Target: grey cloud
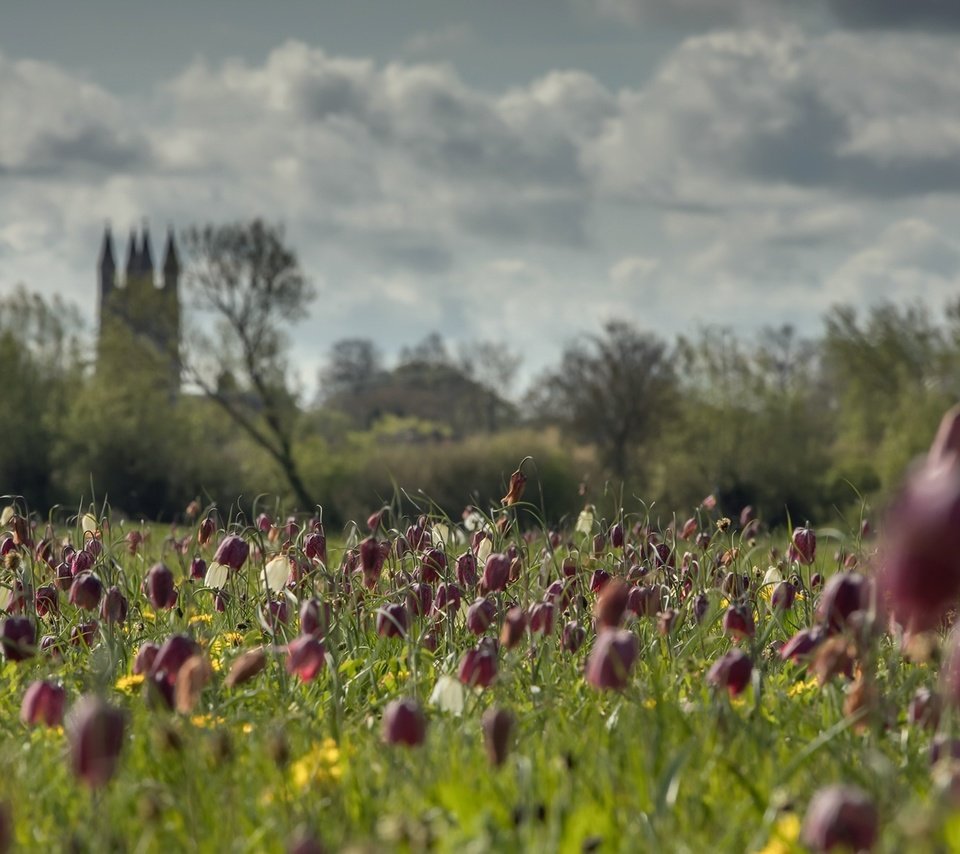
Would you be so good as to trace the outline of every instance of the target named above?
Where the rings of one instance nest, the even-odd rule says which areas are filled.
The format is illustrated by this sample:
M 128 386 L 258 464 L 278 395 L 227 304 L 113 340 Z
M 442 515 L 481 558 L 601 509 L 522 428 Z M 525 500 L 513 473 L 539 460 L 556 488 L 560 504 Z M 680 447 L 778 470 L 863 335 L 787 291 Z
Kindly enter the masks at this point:
M 582 198 L 572 197 L 567 199 L 520 200 L 512 199 L 497 203 L 465 204 L 458 213 L 458 222 L 469 235 L 513 243 L 529 243 L 552 244 L 570 247 L 585 247 L 588 241 L 585 225 L 587 203 Z
M 453 267 L 454 259 L 451 251 L 441 244 L 419 243 L 386 244 L 377 250 L 377 254 L 390 269 L 396 267 L 427 275 L 436 275 L 448 272 Z
M 51 131 L 42 132 L 33 140 L 26 157 L 17 164 L 8 164 L 9 173 L 38 177 L 55 176 L 69 178 L 80 173 L 94 172 L 105 173 L 123 172 L 135 169 L 144 169 L 151 161 L 148 144 L 144 139 L 126 138 L 112 129 L 99 125 L 89 125 L 67 133 Z
M 841 24 L 855 28 L 883 28 L 902 29 L 907 28 L 939 30 L 944 28 L 951 29 L 960 29 L 960 4 L 953 0 L 827 0 L 827 4 Z

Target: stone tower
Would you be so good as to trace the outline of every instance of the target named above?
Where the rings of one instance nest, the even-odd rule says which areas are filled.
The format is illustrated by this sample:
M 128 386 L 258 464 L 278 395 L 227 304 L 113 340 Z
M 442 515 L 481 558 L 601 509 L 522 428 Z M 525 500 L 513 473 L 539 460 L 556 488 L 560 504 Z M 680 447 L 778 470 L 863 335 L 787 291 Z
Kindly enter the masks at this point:
M 180 264 L 172 228 L 168 233 L 160 280 L 156 281 L 149 230 L 144 226 L 139 236 L 132 229 L 128 241 L 125 272 L 122 281 L 117 270 L 112 236 L 109 226 L 105 231 L 99 261 L 99 330 L 97 352 L 97 372 L 109 380 L 145 382 L 166 387 L 173 398 L 179 393 L 181 378 L 180 337 L 181 319 L 179 293 Z

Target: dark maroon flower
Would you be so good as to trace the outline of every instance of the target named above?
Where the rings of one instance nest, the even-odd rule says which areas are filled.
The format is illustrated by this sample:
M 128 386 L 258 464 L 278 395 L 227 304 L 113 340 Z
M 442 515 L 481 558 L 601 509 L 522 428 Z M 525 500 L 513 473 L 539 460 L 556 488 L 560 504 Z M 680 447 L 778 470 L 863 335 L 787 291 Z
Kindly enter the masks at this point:
M 152 667 L 160 648 L 159 644 L 148 641 L 141 645 L 134 659 L 132 672 L 137 675 L 145 675 L 152 670 Z
M 269 533 L 273 525 L 272 517 L 265 513 L 260 513 L 255 520 L 256 528 L 262 533 Z
M 55 615 L 59 613 L 59 597 L 57 589 L 54 585 L 44 585 L 37 588 L 34 599 L 36 609 L 38 616 L 44 616 L 48 614 Z
M 467 612 L 466 621 L 467 628 L 475 635 L 482 635 L 487 629 L 496 617 L 496 606 L 489 600 L 481 597 L 474 601 L 469 607 Z
M 552 602 L 540 602 L 531 606 L 529 614 L 529 623 L 531 633 L 540 633 L 544 635 L 549 635 L 553 632 L 555 620 L 555 608 Z
M 590 586 L 591 592 L 598 594 L 605 586 L 609 582 L 611 578 L 610 574 L 605 570 L 601 568 L 597 568 L 591 573 Z
M 307 535 L 304 540 L 304 553 L 308 559 L 320 561 L 322 563 L 326 564 L 327 560 L 326 538 L 323 532 L 316 531 Z
M 659 612 L 661 604 L 661 593 L 660 588 L 651 586 L 634 586 L 628 591 L 627 607 L 638 616 L 654 616 Z
M 35 655 L 36 635 L 36 630 L 32 621 L 25 617 L 12 616 L 5 619 L 0 626 L 0 643 L 7 661 L 23 661 Z
M 235 570 L 240 570 L 248 558 L 250 549 L 248 544 L 240 537 L 236 535 L 227 535 L 220 543 L 214 555 L 214 562 L 227 566 Z
M 725 688 L 731 696 L 740 695 L 749 683 L 753 669 L 751 659 L 741 649 L 732 649 L 715 661 L 708 671 L 707 678 L 708 685 L 718 688 Z
M 554 603 L 561 612 L 567 611 L 572 603 L 575 592 L 575 583 L 569 579 L 557 579 L 549 585 L 543 596 L 544 601 L 549 601 Z
M 796 595 L 796 587 L 789 581 L 784 580 L 776 584 L 771 594 L 771 606 L 773 610 L 780 611 L 790 610 L 794 603 Z
M 431 548 L 425 552 L 421 560 L 419 568 L 419 572 L 421 580 L 428 583 L 435 583 L 443 579 L 446 574 L 447 564 L 446 555 L 442 550 L 435 548 Z
M 198 580 L 202 580 L 205 578 L 207 571 L 207 565 L 205 560 L 198 556 L 195 556 L 191 561 L 189 575 L 191 579 Z
M 474 587 L 477 583 L 477 564 L 476 557 L 473 552 L 468 550 L 462 554 L 457 559 L 455 569 L 458 583 L 463 588 L 468 590 Z
M 789 639 L 780 650 L 781 659 L 798 662 L 810 657 L 827 635 L 821 627 L 803 628 Z
M 66 698 L 66 691 L 62 686 L 55 683 L 43 680 L 34 682 L 29 686 L 22 699 L 20 715 L 22 722 L 30 726 L 35 726 L 42 723 L 49 727 L 56 727 L 61 725 L 63 721 Z
M 564 625 L 561 644 L 563 649 L 570 653 L 576 653 L 582 645 L 586 637 L 585 629 L 581 626 L 575 620 L 571 620 Z
M 359 544 L 360 562 L 364 586 L 369 590 L 373 590 L 376 586 L 381 574 L 385 558 L 384 552 L 381 550 L 379 542 L 373 537 L 369 537 Z
M 259 613 L 260 622 L 263 629 L 268 633 L 272 634 L 276 632 L 280 626 L 286 625 L 289 620 L 289 611 L 286 598 L 281 598 L 277 599 L 269 599 Z
M 68 599 L 69 603 L 86 610 L 94 610 L 98 607 L 103 590 L 102 582 L 96 574 L 91 572 L 85 572 L 76 576 L 70 588 Z
M 318 639 L 311 635 L 302 635 L 287 645 L 287 671 L 292 674 L 296 674 L 302 681 L 308 682 L 313 680 L 325 666 L 325 650 L 323 645 Z
M 750 583 L 749 575 L 730 572 L 728 572 L 721 583 L 721 591 L 728 597 L 732 599 L 738 598 L 746 594 L 749 589 Z
M 916 725 L 924 726 L 935 730 L 940 722 L 942 704 L 940 696 L 925 687 L 919 687 L 911 699 L 908 708 L 907 718 L 910 723 Z
M 511 649 L 517 646 L 520 642 L 527 627 L 527 616 L 521 608 L 517 607 L 512 607 L 506 613 L 501 630 L 500 639 L 501 644 L 507 649 Z
M 841 572 L 831 577 L 827 582 L 820 597 L 817 609 L 818 618 L 826 627 L 829 632 L 840 631 L 845 627 L 852 614 L 867 609 L 870 603 L 870 584 L 864 576 L 854 572 Z
M 878 811 L 869 796 L 857 787 L 841 784 L 836 784 L 822 788 L 816 792 L 811 800 L 803 821 L 800 838 L 805 845 L 817 852 L 825 852 L 840 848 L 851 851 L 859 852 L 872 850 L 877 840 L 879 824 Z
M 382 738 L 387 744 L 396 745 L 400 744 L 411 747 L 419 746 L 425 741 L 426 721 L 418 703 L 414 700 L 409 698 L 390 701 L 384 711 L 382 729 Z
M 749 606 L 733 605 L 728 608 L 723 617 L 723 632 L 736 641 L 738 641 L 755 636 L 755 626 L 752 612 Z
M 710 604 L 709 596 L 705 593 L 701 592 L 693 599 L 693 610 L 694 618 L 697 624 L 702 623 L 706 616 L 709 610 Z
M 109 624 L 117 623 L 121 624 L 126 621 L 128 612 L 128 600 L 118 586 L 110 586 L 104 595 L 100 605 L 100 618 L 105 622 Z
M 175 634 L 167 638 L 161 646 L 154 659 L 148 675 L 165 674 L 165 678 L 171 685 L 175 684 L 177 675 L 180 669 L 189 658 L 200 653 L 200 648 L 196 642 L 187 635 Z
M 623 525 L 619 523 L 615 523 L 610 530 L 610 544 L 613 549 L 622 549 L 624 545 L 624 530 Z
M 488 687 L 495 680 L 497 673 L 497 654 L 488 646 L 479 643 L 478 646 L 467 651 L 460 660 L 458 675 L 461 682 L 468 686 Z
M 452 615 L 460 610 L 462 598 L 460 588 L 455 584 L 451 582 L 438 585 L 433 604 L 433 613 L 438 616 L 446 613 Z
M 430 584 L 424 582 L 412 583 L 406 597 L 407 609 L 411 615 L 422 616 L 429 614 L 433 606 L 433 601 L 434 597 L 433 590 Z
M 332 624 L 332 610 L 329 604 L 314 598 L 303 601 L 299 612 L 301 633 L 321 637 L 326 634 Z
M 91 620 L 86 622 L 75 624 L 72 628 L 70 634 L 70 641 L 72 645 L 91 647 L 95 641 L 99 628 L 99 623 L 95 620 Z
M 216 531 L 216 524 L 211 516 L 206 516 L 201 522 L 198 527 L 197 541 L 201 547 L 208 544 Z
M 166 565 L 159 563 L 149 569 L 143 581 L 143 589 L 146 596 L 155 609 L 160 610 L 172 608 L 176 604 L 178 597 L 173 574 Z
M 93 567 L 94 559 L 90 552 L 85 550 L 81 550 L 74 553 L 70 562 L 72 576 L 76 576 L 88 571 Z
M 508 754 L 510 743 L 510 737 L 515 723 L 513 714 L 504 708 L 489 708 L 482 717 L 481 723 L 486 750 L 490 763 L 496 767 L 502 765 Z
M 817 541 L 815 531 L 807 526 L 794 529 L 792 537 L 792 555 L 795 560 L 804 565 L 809 565 L 813 563 L 815 557 Z
M 405 637 L 408 626 L 408 613 L 406 607 L 401 603 L 386 604 L 377 611 L 377 618 L 376 622 L 378 635 L 385 637 Z
M 638 638 L 626 629 L 603 629 L 599 634 L 587 662 L 586 677 L 589 684 L 595 688 L 621 690 L 625 688 L 638 653 Z
M 509 579 L 511 560 L 506 554 L 498 553 L 491 553 L 485 563 L 483 574 L 480 583 L 480 592 L 484 594 L 505 589 Z
M 124 715 L 120 710 L 111 706 L 99 697 L 88 695 L 81 698 L 72 709 L 67 722 L 73 772 L 83 782 L 92 788 L 100 787 L 108 782 L 115 772 L 124 739 Z

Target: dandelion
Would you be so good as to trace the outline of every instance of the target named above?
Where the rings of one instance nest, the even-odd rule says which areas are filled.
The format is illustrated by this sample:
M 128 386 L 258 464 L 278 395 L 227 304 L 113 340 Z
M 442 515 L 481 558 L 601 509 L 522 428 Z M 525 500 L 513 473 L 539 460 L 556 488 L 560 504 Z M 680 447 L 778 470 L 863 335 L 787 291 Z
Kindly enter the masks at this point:
M 139 673 L 119 677 L 115 684 L 115 688 L 122 693 L 131 696 L 138 692 L 145 681 L 145 677 L 143 673 Z
M 793 812 L 785 812 L 776 821 L 767 844 L 756 854 L 790 854 L 797 850 L 797 844 L 801 828 L 801 822 L 799 816 Z
M 339 782 L 342 776 L 341 753 L 335 741 L 330 738 L 326 738 L 303 756 L 291 763 L 290 768 L 291 782 L 296 789 L 304 790 L 333 785 Z
M 212 615 L 203 613 L 204 614 L 195 614 L 190 617 L 187 623 L 192 626 L 202 624 L 204 625 L 212 623 Z

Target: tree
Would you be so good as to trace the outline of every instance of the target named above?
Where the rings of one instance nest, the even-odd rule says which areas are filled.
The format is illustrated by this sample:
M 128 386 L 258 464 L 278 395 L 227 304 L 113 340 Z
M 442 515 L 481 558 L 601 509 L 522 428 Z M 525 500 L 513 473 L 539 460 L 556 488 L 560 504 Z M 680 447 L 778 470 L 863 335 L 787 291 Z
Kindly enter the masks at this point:
M 320 373 L 321 396 L 327 399 L 347 395 L 357 395 L 369 390 L 384 373 L 381 354 L 372 340 L 360 338 L 349 338 L 336 341 L 331 347 L 327 365 Z
M 189 263 L 184 280 L 202 309 L 212 312 L 217 321 L 217 342 L 201 335 L 195 352 L 187 356 L 187 375 L 276 462 L 301 506 L 308 509 L 314 503 L 299 473 L 294 454 L 294 442 L 300 411 L 288 383 L 282 325 L 300 319 L 314 295 L 293 250 L 285 245 L 282 231 L 257 219 L 251 222 L 189 229 L 183 237 Z M 236 381 L 235 389 L 218 380 L 229 373 Z
M 625 322 L 611 321 L 606 324 L 602 335 L 593 335 L 572 343 L 565 348 L 558 368 L 545 374 L 534 389 L 532 402 L 546 414 L 566 425 L 578 438 L 595 443 L 603 461 L 613 474 L 622 479 L 632 472 L 634 461 L 633 452 L 643 442 L 654 437 L 674 403 L 676 380 L 665 343 L 652 334 L 642 333 Z

